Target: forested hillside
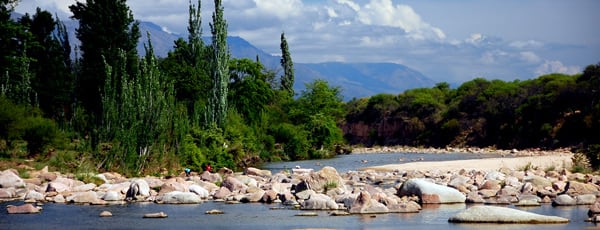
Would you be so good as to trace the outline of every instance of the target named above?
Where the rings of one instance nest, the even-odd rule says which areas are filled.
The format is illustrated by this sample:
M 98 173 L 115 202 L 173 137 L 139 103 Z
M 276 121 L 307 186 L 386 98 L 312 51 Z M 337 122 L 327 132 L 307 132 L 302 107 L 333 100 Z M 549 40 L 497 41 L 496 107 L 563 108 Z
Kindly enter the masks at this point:
M 600 143 L 600 69 L 600 64 L 588 66 L 581 74 L 573 75 L 553 74 L 541 76 L 531 80 L 508 82 L 478 78 L 464 83 L 456 89 L 451 89 L 447 83 L 439 83 L 435 87 L 412 89 L 396 95 L 382 94 L 367 98 L 356 99 L 347 103 L 346 122 L 343 126 L 345 137 L 350 144 L 375 145 L 401 145 L 442 147 L 449 146 L 463 146 L 494 147 L 502 149 L 523 148 L 552 148 L 577 146 L 586 148 L 591 145 Z

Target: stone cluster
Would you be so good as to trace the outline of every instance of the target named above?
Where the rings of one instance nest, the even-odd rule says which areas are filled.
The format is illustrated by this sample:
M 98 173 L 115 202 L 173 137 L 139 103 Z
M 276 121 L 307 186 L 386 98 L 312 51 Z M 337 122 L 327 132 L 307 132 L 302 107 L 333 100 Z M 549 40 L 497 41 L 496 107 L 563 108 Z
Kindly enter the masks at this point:
M 524 171 L 505 168 L 488 172 L 475 170 L 459 170 L 451 172 L 414 170 L 386 172 L 369 170 L 338 173 L 335 168 L 326 166 L 318 171 L 307 169 L 294 169 L 277 173 L 250 167 L 240 173 L 224 168 L 215 173 L 207 172 L 163 178 L 154 177 L 126 178 L 116 173 L 105 173 L 93 175 L 98 183 L 85 183 L 68 174 L 49 172 L 47 168 L 29 172 L 30 177 L 26 179 L 19 178 L 17 170 L 10 169 L 0 172 L 0 200 L 24 200 L 26 205 L 6 207 L 9 213 L 38 213 L 41 209 L 31 204 L 42 202 L 69 203 L 99 205 L 122 204 L 126 202 L 152 202 L 160 204 L 195 204 L 210 200 L 217 202 L 240 203 L 254 202 L 279 203 L 284 207 L 295 208 L 307 211 L 318 210 L 329 210 L 331 215 L 394 213 L 420 212 L 422 204 L 463 203 L 474 203 L 496 205 L 534 206 L 549 203 L 555 206 L 574 205 L 588 205 L 590 220 L 600 219 L 600 201 L 595 198 L 599 193 L 600 177 L 590 174 L 572 173 L 565 169 L 553 170 L 528 169 Z M 471 220 L 473 213 L 502 213 L 506 210 L 472 210 L 450 221 Z M 528 222 L 564 222 L 563 219 L 534 218 Z M 491 221 L 497 223 L 503 216 L 499 214 Z M 147 217 L 166 217 L 166 214 L 155 214 Z M 223 213 L 217 209 L 209 214 Z

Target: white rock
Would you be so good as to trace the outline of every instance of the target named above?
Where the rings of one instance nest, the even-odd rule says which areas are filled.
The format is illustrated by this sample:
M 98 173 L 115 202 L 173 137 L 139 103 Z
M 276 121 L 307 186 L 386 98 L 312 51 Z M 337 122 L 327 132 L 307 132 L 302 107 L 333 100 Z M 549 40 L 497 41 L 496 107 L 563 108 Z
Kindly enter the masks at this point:
M 494 206 L 488 206 L 476 205 L 449 218 L 449 222 L 466 223 L 525 223 L 529 224 L 554 223 L 568 223 L 569 219 L 556 216 L 547 216 L 524 211 L 510 208 Z

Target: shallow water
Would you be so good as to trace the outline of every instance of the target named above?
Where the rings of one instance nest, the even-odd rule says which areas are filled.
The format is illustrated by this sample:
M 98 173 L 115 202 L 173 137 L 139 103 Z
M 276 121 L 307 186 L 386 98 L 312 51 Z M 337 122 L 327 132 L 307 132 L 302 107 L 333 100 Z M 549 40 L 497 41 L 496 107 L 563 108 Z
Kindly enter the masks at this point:
M 264 169 L 268 169 L 274 172 L 278 172 L 282 170 L 294 168 L 298 166 L 302 168 L 312 168 L 316 171 L 325 166 L 332 166 L 340 173 L 357 170 L 364 167 L 392 164 L 397 164 L 408 163 L 418 161 L 444 161 L 455 160 L 478 159 L 501 157 L 497 154 L 484 154 L 462 153 L 432 154 L 420 153 L 371 153 L 367 154 L 358 154 L 340 155 L 334 158 L 329 159 L 309 160 L 289 162 L 275 162 L 266 164 L 261 167 Z
M 150 203 L 136 203 L 124 205 L 100 206 L 44 203 L 41 214 L 23 214 L 9 215 L 5 212 L 0 211 L 0 229 L 187 229 L 293 229 L 316 228 L 349 229 L 418 229 L 422 230 L 463 229 L 571 229 L 596 229 L 595 224 L 584 222 L 587 217 L 588 206 L 554 207 L 547 205 L 536 207 L 518 207 L 520 209 L 540 214 L 559 216 L 570 219 L 570 223 L 566 224 L 525 225 L 521 224 L 456 224 L 447 222 L 448 218 L 469 207 L 465 204 L 445 205 L 426 205 L 420 213 L 337 216 L 329 216 L 327 211 L 317 211 L 318 217 L 299 217 L 294 215 L 304 211 L 291 209 L 275 204 L 226 204 L 219 202 L 206 202 L 202 204 L 190 205 L 162 205 Z M 264 168 L 276 171 L 297 166 L 318 170 L 324 166 L 334 166 L 340 173 L 374 165 L 412 162 L 421 158 L 426 161 L 456 160 L 497 157 L 497 155 L 451 154 L 421 154 L 386 153 L 378 154 L 343 155 L 332 159 L 274 163 L 262 166 Z M 145 213 L 162 212 L 167 214 L 169 218 L 159 219 L 148 219 L 142 218 Z M 213 209 L 224 210 L 224 215 L 206 215 L 205 212 Z M 113 217 L 100 218 L 99 213 L 106 210 L 112 212 Z M 23 203 L 21 201 L 0 203 L 5 206 L 9 204 L 18 205 Z
M 4 212 L 0 213 L 0 229 L 189 229 L 289 229 L 312 228 L 355 229 L 433 229 L 437 230 L 446 229 L 504 229 L 509 230 L 516 229 L 575 229 L 594 228 L 595 224 L 584 222 L 588 207 L 580 206 L 555 208 L 548 205 L 532 208 L 522 209 L 532 212 L 547 215 L 554 215 L 568 218 L 572 221 L 567 224 L 550 224 L 534 225 L 512 224 L 456 224 L 447 222 L 449 217 L 467 208 L 466 204 L 446 205 L 425 205 L 420 213 L 335 216 L 329 216 L 326 211 L 317 211 L 318 217 L 299 217 L 294 215 L 305 211 L 289 209 L 270 209 L 282 207 L 277 204 L 270 205 L 262 204 L 226 204 L 218 202 L 207 202 L 202 204 L 190 205 L 163 205 L 148 203 L 140 203 L 124 205 L 103 206 L 57 204 L 50 203 L 44 205 L 41 214 L 19 214 L 9 215 Z M 145 213 L 162 212 L 167 214 L 169 218 L 157 219 L 142 218 Z M 213 209 L 218 209 L 226 212 L 221 215 L 208 215 L 203 213 Z M 104 210 L 112 212 L 113 216 L 102 218 L 97 215 Z M 21 204 L 21 202 L 11 202 L 2 204 Z

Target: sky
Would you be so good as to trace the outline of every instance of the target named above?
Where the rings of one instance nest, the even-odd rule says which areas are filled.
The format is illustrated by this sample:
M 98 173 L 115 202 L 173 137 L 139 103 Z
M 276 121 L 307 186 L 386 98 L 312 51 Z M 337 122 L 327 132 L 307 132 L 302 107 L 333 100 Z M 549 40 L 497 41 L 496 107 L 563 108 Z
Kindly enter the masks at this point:
M 259 48 L 275 55 L 280 55 L 280 34 L 284 31 L 294 62 L 309 63 L 337 61 L 342 62 L 388 62 L 402 64 L 419 71 L 436 82 L 460 83 L 480 77 L 507 81 L 529 79 L 548 73 L 559 73 L 574 74 L 580 72 L 588 65 L 600 63 L 600 30 L 597 25 L 600 20 L 600 1 L 592 0 L 409 0 L 402 1 L 395 0 L 223 0 L 224 14 L 229 26 L 228 30 L 229 36 L 240 36 Z M 156 23 L 171 33 L 186 34 L 189 0 L 127 0 L 128 4 L 136 19 Z M 68 8 L 76 0 L 22 0 L 15 11 L 21 13 L 34 13 L 37 6 L 65 18 L 72 15 Z M 209 24 L 214 7 L 213 1 L 206 0 L 201 2 L 203 31 L 205 36 L 210 35 Z

